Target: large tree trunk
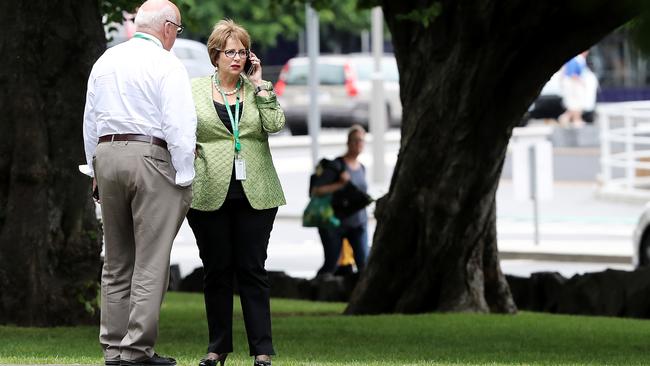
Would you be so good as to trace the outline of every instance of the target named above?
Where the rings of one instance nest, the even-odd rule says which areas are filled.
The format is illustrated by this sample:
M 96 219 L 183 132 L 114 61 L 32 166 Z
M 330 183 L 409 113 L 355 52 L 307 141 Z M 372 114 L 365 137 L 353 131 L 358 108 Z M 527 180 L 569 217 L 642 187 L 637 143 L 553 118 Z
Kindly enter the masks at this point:
M 511 132 L 546 80 L 568 59 L 593 44 L 632 16 L 635 12 L 618 1 L 518 0 L 442 0 L 440 15 L 427 26 L 420 21 L 404 20 L 403 15 L 430 7 L 431 1 L 382 0 L 386 22 L 391 31 L 400 73 L 401 97 L 404 109 L 401 147 L 388 194 L 379 200 L 375 214 L 377 223 L 370 260 L 346 310 L 348 314 L 398 312 L 409 313 L 431 311 L 517 312 L 500 267 L 497 248 L 495 196 Z
M 83 163 L 82 119 L 87 77 L 94 61 L 105 47 L 98 0 L 78 1 L 20 0 L 0 2 L 0 23 L 5 28 L 0 36 L 0 111 L 2 140 L 0 144 L 0 324 L 33 325 L 37 326 L 71 324 L 91 321 L 97 318 L 98 275 L 100 266 L 101 234 L 90 196 L 90 180 L 78 172 L 77 165 Z

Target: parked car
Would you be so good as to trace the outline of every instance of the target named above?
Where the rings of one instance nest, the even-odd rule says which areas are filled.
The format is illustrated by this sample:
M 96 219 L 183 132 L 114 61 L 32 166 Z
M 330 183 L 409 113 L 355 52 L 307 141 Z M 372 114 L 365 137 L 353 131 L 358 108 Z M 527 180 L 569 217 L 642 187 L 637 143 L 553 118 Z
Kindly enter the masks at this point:
M 214 72 L 214 67 L 211 63 L 206 45 L 197 41 L 181 38 L 177 38 L 171 50 L 180 60 L 187 70 L 190 78 L 192 78 L 210 75 Z M 120 27 L 120 31 L 108 34 L 111 38 L 107 45 L 108 48 L 123 42 L 129 39 L 124 29 Z
M 348 127 L 353 124 L 358 123 L 367 128 L 369 123 L 370 105 L 372 90 L 373 56 L 366 54 L 353 54 L 349 55 L 321 55 L 318 59 L 318 70 L 320 82 L 318 99 L 321 117 L 321 127 Z M 286 124 L 293 135 L 299 135 L 308 134 L 307 117 L 310 101 L 308 89 L 308 57 L 296 57 L 289 60 L 284 66 L 275 85 L 275 90 L 286 116 Z M 398 126 L 401 122 L 402 108 L 399 96 L 399 79 L 396 61 L 393 55 L 387 55 L 382 58 L 382 71 L 384 79 L 384 91 L 386 98 L 387 122 L 389 126 Z
M 211 63 L 206 45 L 202 43 L 193 40 L 177 38 L 171 50 L 181 61 L 187 70 L 190 78 L 205 76 L 214 73 L 214 67 Z
M 523 118 L 522 125 L 526 125 L 530 119 L 545 119 L 558 120 L 559 116 L 564 113 L 566 109 L 563 103 L 562 88 L 562 69 L 553 75 L 545 85 L 537 98 Z M 595 111 L 598 86 L 598 80 L 595 74 L 587 68 L 583 72 L 583 78 L 586 90 L 584 105 L 588 107 L 583 111 L 583 120 L 591 124 L 595 118 Z
M 646 204 L 646 205 L 639 219 L 633 234 L 633 262 L 636 267 L 650 266 L 650 202 Z

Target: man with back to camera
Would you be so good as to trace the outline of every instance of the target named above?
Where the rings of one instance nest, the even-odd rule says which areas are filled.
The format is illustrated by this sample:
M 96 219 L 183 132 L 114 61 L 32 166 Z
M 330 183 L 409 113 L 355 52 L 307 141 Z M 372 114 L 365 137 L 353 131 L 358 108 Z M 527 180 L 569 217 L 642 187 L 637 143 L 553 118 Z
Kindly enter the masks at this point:
M 101 283 L 101 316 L 99 337 L 106 365 L 176 365 L 175 359 L 157 355 L 153 350 L 157 338 L 160 308 L 168 283 L 171 246 L 191 202 L 192 195 L 191 184 L 195 174 L 193 165 L 196 136 L 196 117 L 188 75 L 182 63 L 169 51 L 183 29 L 179 9 L 168 0 L 147 0 L 139 9 L 135 18 L 136 32 L 132 39 L 108 50 L 97 60 L 89 76 L 83 126 L 86 157 L 93 178 L 93 188 L 98 188 L 103 220 L 105 249 Z

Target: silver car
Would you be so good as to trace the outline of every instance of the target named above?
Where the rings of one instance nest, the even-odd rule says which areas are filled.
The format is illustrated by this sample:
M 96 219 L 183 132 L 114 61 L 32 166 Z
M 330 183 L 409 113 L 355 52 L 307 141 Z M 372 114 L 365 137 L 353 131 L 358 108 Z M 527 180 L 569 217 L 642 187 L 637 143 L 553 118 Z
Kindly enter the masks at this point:
M 318 99 L 321 116 L 321 126 L 326 127 L 347 127 L 356 123 L 368 127 L 369 111 L 372 89 L 373 57 L 367 54 L 353 54 L 349 55 L 321 55 L 318 59 L 318 70 L 320 82 Z M 287 125 L 293 135 L 302 135 L 307 133 L 307 116 L 309 104 L 309 97 L 307 81 L 308 77 L 308 57 L 296 57 L 291 59 L 284 65 L 275 88 L 280 103 L 285 113 Z M 399 95 L 399 79 L 396 61 L 392 55 L 385 55 L 382 60 L 382 70 L 386 100 L 387 117 L 389 126 L 397 126 L 401 123 L 402 107 Z
M 205 76 L 210 75 L 214 72 L 214 67 L 211 63 L 206 45 L 202 43 L 193 40 L 177 38 L 171 50 L 181 61 L 187 70 L 190 78 Z
M 214 72 L 214 67 L 211 63 L 206 45 L 197 41 L 187 39 L 177 38 L 171 50 L 179 59 L 182 62 L 186 69 L 190 78 L 205 76 L 210 75 Z M 122 30 L 108 35 L 112 38 L 107 44 L 107 48 L 109 48 L 130 39 L 126 36 L 126 31 Z

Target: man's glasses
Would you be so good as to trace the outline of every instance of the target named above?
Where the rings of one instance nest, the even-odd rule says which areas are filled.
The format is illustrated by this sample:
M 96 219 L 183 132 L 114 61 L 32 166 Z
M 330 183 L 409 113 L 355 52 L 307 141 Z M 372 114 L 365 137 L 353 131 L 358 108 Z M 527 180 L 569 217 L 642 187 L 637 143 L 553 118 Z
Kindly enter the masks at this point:
M 176 32 L 178 36 L 179 35 L 183 32 L 185 26 L 179 25 L 169 20 L 166 20 L 166 22 L 170 23 L 178 28 Z
M 238 51 L 234 49 L 230 49 L 226 50 L 216 49 L 217 51 L 222 52 L 228 57 L 232 59 L 234 59 L 236 55 L 238 55 L 243 59 L 248 57 L 250 52 L 248 49 L 241 49 Z

